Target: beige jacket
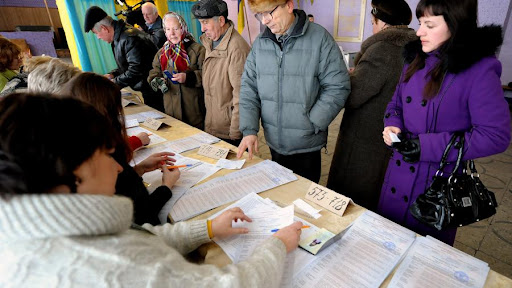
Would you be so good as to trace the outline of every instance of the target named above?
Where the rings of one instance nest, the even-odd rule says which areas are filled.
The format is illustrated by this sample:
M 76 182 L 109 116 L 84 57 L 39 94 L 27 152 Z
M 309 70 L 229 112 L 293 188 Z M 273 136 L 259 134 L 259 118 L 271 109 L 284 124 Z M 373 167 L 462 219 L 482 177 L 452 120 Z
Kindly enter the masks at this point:
M 202 66 L 205 55 L 205 48 L 201 45 L 195 42 L 185 42 L 185 48 L 190 60 L 189 68 L 186 72 L 186 81 L 182 84 L 173 84 L 170 80 L 166 80 L 166 84 L 169 89 L 164 95 L 163 101 L 164 105 L 165 113 L 192 126 L 200 129 L 204 129 L 205 108 L 201 77 L 202 71 Z M 164 78 L 160 61 L 161 54 L 164 52 L 162 47 L 154 57 L 151 69 L 147 80 L 149 84 L 156 77 Z M 172 72 L 172 61 L 169 61 L 165 69 Z
M 233 23 L 229 21 L 230 26 L 218 46 L 212 51 L 212 40 L 208 39 L 204 34 L 199 38 L 206 49 L 205 60 L 203 66 L 203 83 L 206 109 L 205 130 L 208 133 L 221 138 L 234 140 L 243 138 L 239 128 L 239 100 L 241 77 L 244 70 L 244 65 L 250 48 L 247 43 L 234 28 Z

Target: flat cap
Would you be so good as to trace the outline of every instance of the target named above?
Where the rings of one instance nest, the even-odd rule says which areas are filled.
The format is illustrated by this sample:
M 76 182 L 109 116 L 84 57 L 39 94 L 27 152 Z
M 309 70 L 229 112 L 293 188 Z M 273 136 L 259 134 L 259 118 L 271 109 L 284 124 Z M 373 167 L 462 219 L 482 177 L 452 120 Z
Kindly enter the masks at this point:
M 93 28 L 95 24 L 103 19 L 108 16 L 106 12 L 99 7 L 97 6 L 91 6 L 86 12 L 84 22 L 84 31 L 87 33 Z
M 227 18 L 228 12 L 228 8 L 226 2 L 219 0 L 201 0 L 193 5 L 191 10 L 193 15 L 198 19 L 204 19 L 211 18 L 217 16 L 223 16 Z

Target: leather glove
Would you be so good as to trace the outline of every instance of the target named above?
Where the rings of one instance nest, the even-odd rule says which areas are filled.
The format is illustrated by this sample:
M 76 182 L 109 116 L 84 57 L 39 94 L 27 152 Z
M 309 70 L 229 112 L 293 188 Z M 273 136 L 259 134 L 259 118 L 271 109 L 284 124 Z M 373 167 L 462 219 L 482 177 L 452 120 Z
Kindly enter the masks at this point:
M 397 136 L 400 138 L 401 142 L 396 142 L 392 144 L 392 147 L 396 149 L 399 153 L 403 155 L 403 160 L 408 163 L 415 163 L 419 161 L 421 149 L 420 144 L 419 138 L 413 139 L 404 139 L 404 138 L 400 132 Z

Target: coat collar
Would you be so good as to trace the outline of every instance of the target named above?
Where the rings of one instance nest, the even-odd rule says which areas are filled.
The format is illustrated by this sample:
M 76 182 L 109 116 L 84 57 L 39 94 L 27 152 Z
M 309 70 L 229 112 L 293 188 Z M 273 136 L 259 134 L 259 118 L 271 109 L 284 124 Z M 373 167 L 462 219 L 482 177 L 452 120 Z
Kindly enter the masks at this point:
M 232 36 L 234 30 L 234 26 L 232 21 L 228 19 L 227 25 L 228 23 L 229 27 L 225 33 L 224 36 L 219 44 L 215 49 L 215 50 L 220 51 L 224 51 L 228 49 L 228 45 Z M 200 36 L 200 39 L 202 43 L 205 47 L 207 51 L 212 52 L 213 42 L 212 40 L 207 37 L 204 34 Z
M 477 28 L 472 35 L 470 39 L 464 39 L 465 41 L 453 46 L 451 50 L 447 51 L 443 54 L 437 53 L 431 53 L 427 54 L 422 51 L 421 43 L 419 39 L 408 43 L 404 48 L 404 56 L 406 63 L 411 63 L 415 58 L 418 55 L 425 59 L 430 56 L 434 56 L 440 58 L 444 67 L 451 73 L 458 73 L 465 70 L 485 57 L 494 56 L 501 45 L 503 41 L 502 30 L 501 26 L 495 25 L 490 25 Z
M 293 12 L 298 19 L 297 23 L 294 28 L 289 38 L 302 36 L 305 32 L 310 24 L 309 20 L 306 16 L 305 12 L 302 10 L 294 9 L 294 11 Z M 278 43 L 276 36 L 267 26 L 261 36 L 261 38 L 268 38 L 277 43 Z
M 357 64 L 362 56 L 368 48 L 377 43 L 383 41 L 397 46 L 402 47 L 408 43 L 417 39 L 417 37 L 414 30 L 410 28 L 390 27 L 386 29 L 369 37 L 362 43 L 360 52 L 357 55 L 354 61 L 355 64 Z

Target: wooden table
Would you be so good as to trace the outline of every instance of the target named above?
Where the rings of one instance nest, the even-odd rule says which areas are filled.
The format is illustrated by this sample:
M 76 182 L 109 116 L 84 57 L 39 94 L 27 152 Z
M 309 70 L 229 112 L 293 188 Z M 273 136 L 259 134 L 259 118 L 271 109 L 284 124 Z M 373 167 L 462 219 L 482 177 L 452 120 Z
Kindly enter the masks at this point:
M 319 227 L 322 227 L 336 234 L 342 231 L 351 223 L 363 213 L 366 209 L 357 205 L 349 205 L 346 210 L 342 218 L 324 209 L 320 212 L 323 216 L 318 219 L 305 218 L 301 215 L 296 215 Z M 261 193 L 259 195 L 264 198 L 268 198 L 286 204 L 290 204 L 296 199 L 304 197 L 312 181 L 297 175 L 298 180 L 289 183 Z M 157 132 L 146 127 L 145 128 L 160 136 L 169 140 L 175 140 L 193 135 L 200 132 L 199 130 L 167 115 L 164 119 L 158 119 L 171 127 L 160 128 Z M 204 263 L 217 265 L 221 267 L 226 265 L 232 263 L 229 258 L 217 244 L 211 242 L 200 247 L 196 252 Z M 512 280 L 492 270 L 488 274 L 485 287 L 512 287 Z M 216 163 L 215 159 L 208 158 L 197 154 L 197 149 L 182 153 L 182 155 L 200 160 L 212 164 Z M 132 114 L 140 112 L 154 110 L 144 105 L 140 105 L 134 106 L 132 105 L 125 108 L 125 114 Z M 216 208 L 193 218 L 191 220 L 205 219 L 228 206 L 230 203 Z M 251 160 L 247 159 L 248 154 L 246 152 L 243 157 L 247 160 L 243 168 L 247 168 L 264 160 L 255 157 Z M 221 170 L 203 181 L 204 182 L 216 177 L 222 176 L 232 172 L 231 170 L 221 169 Z M 236 152 L 237 148 L 223 141 L 213 145 L 228 148 Z M 387 287 L 394 272 L 382 283 L 381 287 Z M 322 208 L 315 204 L 311 204 L 317 209 Z M 229 159 L 237 157 L 230 154 Z M 128 98 L 139 101 L 135 98 Z

